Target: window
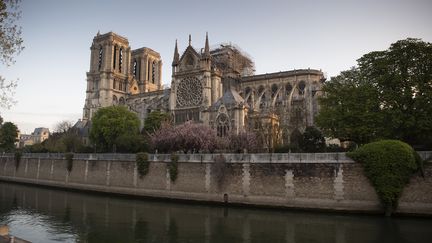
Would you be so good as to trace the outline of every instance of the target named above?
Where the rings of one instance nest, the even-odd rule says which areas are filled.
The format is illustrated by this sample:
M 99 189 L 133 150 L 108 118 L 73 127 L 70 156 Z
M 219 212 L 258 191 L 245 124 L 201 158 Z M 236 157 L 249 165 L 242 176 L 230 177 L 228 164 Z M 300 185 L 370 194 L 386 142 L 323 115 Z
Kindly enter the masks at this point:
M 306 85 L 305 81 L 300 81 L 299 85 L 298 86 L 299 91 L 299 95 L 303 95 L 305 90 Z
M 119 55 L 119 72 L 122 72 L 123 56 L 123 48 L 120 48 Z
M 122 96 L 119 100 L 119 104 L 122 105 L 126 104 L 125 103 L 125 100 Z
M 103 50 L 102 46 L 100 46 L 98 60 L 98 70 L 100 70 L 102 66 L 102 64 Z
M 114 79 L 113 82 L 113 89 L 116 89 L 116 79 Z
M 223 113 L 217 117 L 217 123 L 216 121 L 217 127 L 217 135 L 221 137 L 227 136 L 229 131 L 229 119 L 227 115 Z
M 113 62 L 113 69 L 115 70 L 116 69 L 116 65 L 117 53 L 117 46 L 114 46 Z
M 156 61 L 153 61 L 152 66 L 152 81 L 153 85 L 155 83 L 156 71 Z
M 272 96 L 273 98 L 276 94 L 278 90 L 278 86 L 275 84 L 273 84 L 271 88 L 272 92 Z
M 133 75 L 136 79 L 137 77 L 137 62 L 135 58 L 133 66 Z
M 118 103 L 118 101 L 117 96 L 113 95 L 113 105 L 117 105 Z
M 285 88 L 285 92 L 286 96 L 289 96 L 292 90 L 292 86 L 289 82 L 288 84 L 286 84 Z

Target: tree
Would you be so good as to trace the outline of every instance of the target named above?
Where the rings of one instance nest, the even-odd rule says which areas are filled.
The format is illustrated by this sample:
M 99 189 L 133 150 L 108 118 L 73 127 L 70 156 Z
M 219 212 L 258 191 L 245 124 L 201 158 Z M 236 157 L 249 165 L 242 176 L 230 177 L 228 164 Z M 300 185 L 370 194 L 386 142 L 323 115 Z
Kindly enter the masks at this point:
M 17 142 L 18 130 L 17 126 L 11 122 L 6 122 L 1 126 L 0 131 L 0 148 L 4 149 L 4 150 L 9 152 L 15 149 L 15 143 Z
M 378 137 L 383 136 L 383 117 L 379 106 L 378 97 L 378 93 L 376 89 L 362 79 L 359 68 L 352 68 L 351 70 L 345 71 L 338 76 L 331 79 L 330 82 L 326 83 L 323 88 L 325 95 L 319 99 L 321 108 L 315 123 L 319 126 L 326 136 L 337 138 L 342 141 L 353 141 L 359 144 L 366 143 Z
M 92 120 L 92 126 L 90 130 L 90 140 L 97 146 L 98 150 L 103 151 L 111 151 L 116 152 L 116 146 L 118 142 L 119 137 L 124 136 L 131 136 L 135 135 L 139 133 L 139 128 L 140 122 L 136 114 L 130 111 L 124 106 L 112 106 L 110 107 L 100 108 L 95 114 Z
M 0 0 L 0 60 L 4 65 L 8 66 L 14 63 L 14 59 L 15 55 L 19 54 L 23 49 L 23 40 L 21 36 L 21 27 L 16 24 L 16 22 L 20 17 L 20 11 L 18 10 L 18 6 L 19 0 Z M 14 90 L 16 86 L 16 81 L 6 81 L 4 77 L 0 76 L 0 106 L 2 107 L 9 108 L 14 102 L 13 98 L 12 98 Z
M 190 151 L 192 152 L 207 151 L 212 152 L 217 149 L 224 147 L 223 138 L 218 137 L 215 130 L 201 123 L 195 123 L 191 121 L 177 126 L 167 123 L 163 123 L 160 129 L 151 134 L 150 135 L 150 141 L 154 149 L 156 149 L 160 152 L 172 152 L 181 151 L 186 152 Z
M 324 137 L 323 136 L 320 130 L 319 130 L 315 127 L 311 126 L 307 126 L 300 142 L 300 147 L 303 152 L 307 152 L 311 153 L 322 152 L 324 151 L 326 146 Z
M 233 151 L 236 152 L 243 152 L 245 149 L 249 152 L 258 152 L 262 147 L 256 134 L 257 133 L 249 132 L 241 132 L 237 134 L 233 133 L 231 133 L 228 137 L 229 145 L 228 149 Z
M 327 136 L 337 137 L 343 140 L 351 140 L 363 144 L 381 138 L 400 139 L 412 145 L 423 145 L 432 144 L 432 93 L 432 44 L 416 39 L 409 38 L 392 44 L 389 49 L 382 51 L 377 51 L 366 54 L 358 60 L 358 67 L 342 73 L 328 82 L 324 87 L 325 96 L 320 100 L 322 109 L 317 119 L 317 123 Z
M 70 130 L 73 126 L 71 121 L 67 121 L 65 120 L 63 121 L 62 121 L 56 124 L 54 131 L 54 132 L 59 133 L 64 133 L 62 134 L 69 132 Z
M 143 130 L 148 133 L 151 133 L 159 129 L 160 128 L 162 123 L 165 122 L 169 121 L 170 117 L 171 116 L 167 113 L 159 111 L 152 111 L 145 120 L 144 122 L 144 126 Z

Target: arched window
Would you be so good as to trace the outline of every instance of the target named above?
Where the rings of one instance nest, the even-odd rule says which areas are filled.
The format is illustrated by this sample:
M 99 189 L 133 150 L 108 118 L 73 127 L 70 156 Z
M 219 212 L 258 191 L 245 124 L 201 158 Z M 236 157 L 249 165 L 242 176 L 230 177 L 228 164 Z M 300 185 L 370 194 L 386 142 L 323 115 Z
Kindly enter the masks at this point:
M 100 70 L 102 66 L 103 50 L 102 46 L 100 46 L 98 60 L 98 70 Z
M 133 65 L 133 74 L 136 79 L 137 77 L 137 61 L 135 58 Z
M 119 90 L 122 90 L 123 89 L 123 85 L 121 81 L 119 83 Z
M 244 96 L 246 97 L 247 95 L 251 93 L 251 91 L 252 91 L 250 87 L 246 87 Z
M 113 105 L 117 105 L 118 104 L 118 100 L 116 95 L 113 95 Z
M 289 96 L 291 93 L 292 89 L 292 85 L 289 83 L 287 84 L 286 84 L 285 88 L 285 92 L 286 96 Z
M 124 105 L 125 103 L 125 101 L 124 97 L 120 97 L 119 102 L 120 105 Z
M 116 69 L 116 65 L 117 53 L 117 46 L 114 46 L 113 61 L 113 69 L 115 70 Z
M 156 61 L 153 61 L 152 64 L 152 81 L 153 85 L 155 83 L 156 73 Z
M 278 88 L 277 84 L 273 84 L 271 88 L 272 93 L 272 97 L 274 97 L 276 94 L 278 90 Z
M 299 95 L 303 95 L 305 90 L 306 85 L 305 81 L 302 80 L 302 82 L 301 80 L 298 86 L 299 91 Z
M 264 86 L 260 85 L 258 89 L 258 95 L 262 95 L 261 94 L 264 90 Z
M 221 137 L 227 136 L 230 129 L 229 123 L 229 119 L 227 115 L 223 113 L 217 117 L 216 125 L 217 123 L 217 135 Z
M 116 79 L 114 79 L 113 82 L 113 89 L 116 89 Z
M 122 72 L 123 56 L 123 48 L 120 48 L 119 53 L 119 72 Z

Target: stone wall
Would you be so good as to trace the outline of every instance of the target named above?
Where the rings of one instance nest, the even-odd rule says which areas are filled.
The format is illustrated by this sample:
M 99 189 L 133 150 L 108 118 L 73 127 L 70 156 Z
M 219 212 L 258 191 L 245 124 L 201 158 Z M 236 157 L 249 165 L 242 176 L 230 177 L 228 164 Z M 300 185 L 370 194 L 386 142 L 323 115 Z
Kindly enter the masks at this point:
M 341 153 L 327 153 L 323 154 L 224 154 L 225 162 L 214 162 L 217 155 L 205 154 L 182 154 L 178 163 L 178 178 L 174 183 L 170 179 L 168 166 L 170 155 L 150 155 L 149 173 L 141 177 L 138 172 L 132 155 L 119 157 L 104 155 L 75 155 L 72 171 L 68 173 L 66 160 L 60 155 L 33 154 L 24 155 L 17 167 L 12 155 L 3 155 L 0 159 L 0 180 L 85 190 L 162 198 L 202 201 L 276 207 L 298 208 L 328 210 L 380 212 L 381 208 L 377 195 L 364 174 L 360 164 L 354 162 Z M 399 203 L 398 213 L 432 215 L 432 163 L 425 165 L 425 177 L 414 175 L 410 183 L 405 189 Z M 422 157 L 430 156 L 430 152 L 422 155 Z

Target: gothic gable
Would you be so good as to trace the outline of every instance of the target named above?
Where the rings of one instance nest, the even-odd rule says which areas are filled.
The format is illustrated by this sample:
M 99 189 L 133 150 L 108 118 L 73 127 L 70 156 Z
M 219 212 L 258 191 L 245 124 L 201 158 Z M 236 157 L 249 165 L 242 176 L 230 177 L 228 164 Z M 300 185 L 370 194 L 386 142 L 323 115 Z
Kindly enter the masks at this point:
M 179 68 L 181 70 L 179 71 L 196 69 L 199 65 L 200 56 L 192 46 L 188 46 L 187 48 L 182 55 L 179 61 Z

